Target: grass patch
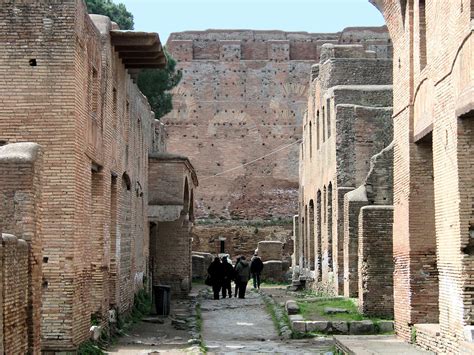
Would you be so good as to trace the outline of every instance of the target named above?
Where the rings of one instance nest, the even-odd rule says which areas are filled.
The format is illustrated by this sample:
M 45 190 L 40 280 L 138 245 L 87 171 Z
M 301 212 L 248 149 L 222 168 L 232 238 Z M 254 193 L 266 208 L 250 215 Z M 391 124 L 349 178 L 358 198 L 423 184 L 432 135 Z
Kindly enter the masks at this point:
M 105 355 L 105 353 L 95 344 L 91 341 L 90 340 L 83 342 L 79 347 L 77 351 L 77 355 Z
M 357 321 L 363 320 L 368 318 L 359 313 L 357 308 L 355 304 L 352 300 L 348 299 L 340 299 L 336 300 L 326 300 L 307 302 L 303 300 L 299 300 L 297 301 L 300 308 L 300 312 L 306 320 L 334 320 Z M 350 313 L 334 314 L 326 314 L 324 311 L 325 307 L 338 308 L 346 309 Z
M 200 339 L 199 348 L 201 353 L 206 354 L 207 354 L 207 348 L 201 333 L 202 331 L 203 322 L 201 306 L 199 303 L 196 306 L 196 329 L 199 334 L 199 341 Z
M 262 281 L 260 287 L 267 287 L 284 286 L 288 286 L 291 284 L 288 282 L 282 282 L 266 281 Z
M 264 300 L 267 312 L 269 313 L 272 319 L 275 329 L 276 329 L 279 336 L 281 335 L 280 326 L 279 320 L 276 314 L 275 308 L 276 306 L 270 302 Z

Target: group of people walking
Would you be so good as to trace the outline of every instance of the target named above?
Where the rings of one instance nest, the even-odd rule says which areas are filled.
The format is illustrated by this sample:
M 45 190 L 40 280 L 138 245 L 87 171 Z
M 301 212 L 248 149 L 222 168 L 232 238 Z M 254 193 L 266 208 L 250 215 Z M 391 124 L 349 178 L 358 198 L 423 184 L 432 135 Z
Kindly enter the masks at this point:
M 221 290 L 223 298 L 232 297 L 232 292 L 231 283 L 233 280 L 235 284 L 234 297 L 238 297 L 244 299 L 248 282 L 251 275 L 253 279 L 253 287 L 260 289 L 260 276 L 264 266 L 262 261 L 256 252 L 249 263 L 244 256 L 238 257 L 234 266 L 229 262 L 227 256 L 222 257 L 222 261 L 219 257 L 215 257 L 213 261 L 208 268 L 208 284 L 212 286 L 214 299 L 218 301 Z

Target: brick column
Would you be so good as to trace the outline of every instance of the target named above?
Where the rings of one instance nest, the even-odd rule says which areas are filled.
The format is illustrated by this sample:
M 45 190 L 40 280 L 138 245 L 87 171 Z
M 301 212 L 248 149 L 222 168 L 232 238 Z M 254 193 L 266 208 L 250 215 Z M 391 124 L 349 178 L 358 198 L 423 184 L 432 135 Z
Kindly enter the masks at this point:
M 43 165 L 42 153 L 38 144 L 30 143 L 16 143 L 0 147 L 0 204 L 0 229 L 5 233 L 11 234 L 26 241 L 29 247 L 28 285 L 25 290 L 28 296 L 27 308 L 28 316 L 28 351 L 35 354 L 40 352 L 41 346 L 42 267 L 42 252 L 41 193 Z
M 359 311 L 368 316 L 389 317 L 393 317 L 393 272 L 394 268 L 393 257 L 393 206 L 365 206 L 360 209 L 359 220 L 358 251 L 358 283 Z
M 365 188 L 362 186 L 357 189 L 346 194 L 344 198 L 344 280 L 344 297 L 357 297 L 358 289 L 358 231 L 359 215 L 360 209 L 368 204 Z

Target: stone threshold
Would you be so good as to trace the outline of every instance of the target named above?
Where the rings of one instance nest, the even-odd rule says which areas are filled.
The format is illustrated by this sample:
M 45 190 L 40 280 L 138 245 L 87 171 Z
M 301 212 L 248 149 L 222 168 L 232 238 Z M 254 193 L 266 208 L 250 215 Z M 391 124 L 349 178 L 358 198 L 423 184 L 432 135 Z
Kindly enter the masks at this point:
M 383 355 L 401 355 L 399 354 L 408 355 L 417 355 L 434 354 L 434 353 L 418 348 L 397 338 L 395 335 L 376 335 L 360 336 L 356 337 L 344 335 L 335 335 L 334 338 L 336 349 L 344 354 L 353 355 L 374 355 L 378 354 Z
M 394 329 L 394 322 L 382 320 L 377 322 L 374 322 L 370 320 L 354 321 L 305 321 L 301 315 L 290 315 L 289 318 L 294 332 L 301 333 L 308 333 L 312 332 L 331 335 L 332 334 L 360 335 L 381 334 L 393 333 Z

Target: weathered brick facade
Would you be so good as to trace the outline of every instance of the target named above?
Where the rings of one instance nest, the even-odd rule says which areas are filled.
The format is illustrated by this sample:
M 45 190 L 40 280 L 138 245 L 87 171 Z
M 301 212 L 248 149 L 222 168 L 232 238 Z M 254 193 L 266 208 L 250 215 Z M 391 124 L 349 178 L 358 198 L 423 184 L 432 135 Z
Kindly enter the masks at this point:
M 33 143 L 17 143 L 0 147 L 0 236 L 2 232 L 10 234 L 3 238 L 0 271 L 3 275 L 1 285 L 3 289 L 0 310 L 3 315 L 0 319 L 3 323 L 0 341 L 4 341 L 2 353 L 39 353 L 41 348 L 40 330 L 41 326 L 42 261 L 42 233 L 41 229 L 42 191 L 42 174 L 43 170 L 42 153 L 39 146 Z M 28 243 L 25 249 L 24 242 Z
M 195 246 L 204 251 L 215 252 L 214 248 L 203 249 L 203 245 L 218 243 L 219 238 L 226 237 L 225 245 L 234 246 L 225 252 L 248 255 L 248 249 L 237 249 L 236 245 L 256 244 L 260 240 L 258 235 L 251 235 L 251 241 L 246 241 L 247 233 L 243 232 L 236 236 L 234 230 L 244 230 L 239 223 L 222 223 L 213 226 L 208 221 L 231 220 L 253 221 L 258 220 L 282 220 L 281 225 L 290 221 L 297 209 L 298 172 L 297 159 L 297 143 L 301 136 L 301 121 L 307 105 L 308 84 L 307 75 L 312 64 L 319 61 L 323 43 L 359 43 L 385 57 L 390 50 L 388 35 L 385 28 L 348 28 L 340 33 L 324 34 L 296 32 L 235 30 L 217 30 L 186 32 L 172 34 L 168 42 L 168 48 L 178 61 L 178 67 L 183 70 L 183 79 L 175 91 L 174 110 L 164 118 L 169 134 L 169 145 L 171 150 L 187 155 L 193 161 L 200 176 L 201 185 L 197 200 L 196 214 L 198 221 L 195 231 Z M 287 243 L 291 240 L 291 232 L 279 241 Z M 253 161 L 271 152 L 276 152 L 258 161 Z M 214 232 L 217 227 L 222 231 L 221 236 Z M 224 173 L 241 165 L 246 166 Z
M 394 154 L 394 256 L 395 260 L 394 287 L 396 332 L 409 341 L 413 325 L 420 331 L 417 343 L 436 352 L 445 353 L 473 352 L 472 337 L 474 322 L 472 288 L 474 257 L 472 244 L 474 219 L 473 198 L 474 142 L 474 57 L 473 24 L 474 5 L 471 0 L 450 1 L 398 0 L 370 0 L 383 12 L 394 46 Z
M 286 242 L 291 240 L 290 221 L 296 210 L 298 184 L 297 167 L 297 142 L 301 137 L 300 123 L 305 107 L 308 84 L 307 74 L 312 63 L 318 60 L 322 43 L 337 42 L 339 34 L 311 34 L 303 32 L 288 33 L 279 31 L 223 30 L 211 30 L 202 32 L 185 32 L 172 34 L 167 44 L 169 50 L 178 61 L 178 67 L 183 70 L 183 78 L 174 92 L 174 110 L 163 119 L 169 135 L 168 145 L 170 150 L 190 157 L 200 177 L 200 189 L 197 195 L 196 216 L 198 220 L 194 233 L 194 244 L 197 249 L 214 253 L 219 252 L 219 238 L 225 238 L 226 253 L 233 255 L 243 254 L 249 257 L 265 233 L 264 228 L 258 227 L 259 233 L 248 233 L 244 225 L 248 221 L 273 220 L 278 229 L 279 241 Z M 256 162 L 251 161 L 290 144 L 290 146 Z M 231 223 L 209 224 L 222 220 L 242 220 L 244 223 Z M 214 178 L 211 177 L 246 163 L 250 164 Z M 266 229 L 271 234 L 273 226 Z
M 150 185 L 148 207 L 148 215 L 150 223 L 150 260 L 153 286 L 164 285 L 169 285 L 174 296 L 187 296 L 191 288 L 192 274 L 192 230 L 194 219 L 194 196 L 198 183 L 194 168 L 186 157 L 162 152 L 152 152 L 149 157 L 149 173 L 148 177 Z
M 370 168 L 370 158 L 389 144 L 392 139 L 391 109 L 392 101 L 392 61 L 386 57 L 392 51 L 388 33 L 374 30 L 378 37 L 377 51 L 367 51 L 367 45 L 376 41 L 371 37 L 366 43 L 346 45 L 325 44 L 322 48 L 320 64 L 313 65 L 311 72 L 311 84 L 306 115 L 303 122 L 303 141 L 300 152 L 300 229 L 297 253 L 299 257 L 298 264 L 305 272 L 299 272 L 305 277 L 317 281 L 314 286 L 336 294 L 357 295 L 358 285 L 357 277 L 359 208 L 370 203 L 354 201 L 352 208 L 344 202 L 355 188 L 364 183 Z
M 382 206 L 366 206 L 361 208 L 359 216 L 358 257 L 358 295 L 359 301 L 358 306 L 360 312 L 368 316 L 385 317 L 389 318 L 393 317 L 393 237 L 392 231 L 393 219 L 393 206 Z
M 121 50 L 131 44 L 146 50 L 150 43 L 161 51 L 157 34 L 122 32 L 104 16 L 88 16 L 83 0 L 52 1 L 46 0 L 31 2 L 3 0 L 0 11 L 0 98 L 0 141 L 9 143 L 30 141 L 40 143 L 44 154 L 44 172 L 41 185 L 42 193 L 41 209 L 42 259 L 36 260 L 42 270 L 42 296 L 41 327 L 36 327 L 30 334 L 30 344 L 35 344 L 41 328 L 42 350 L 72 350 L 89 337 L 90 317 L 94 314 L 103 324 L 107 322 L 109 309 L 113 308 L 122 314 L 131 310 L 135 291 L 143 286 L 143 279 L 148 271 L 148 229 L 146 205 L 148 200 L 148 151 L 152 143 L 152 128 L 154 116 L 147 101 L 130 76 L 131 70 L 141 68 Z M 20 231 L 13 234 L 30 242 Z M 33 282 L 41 282 L 40 276 Z

